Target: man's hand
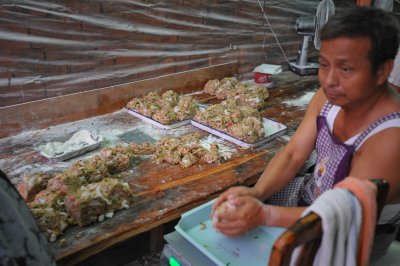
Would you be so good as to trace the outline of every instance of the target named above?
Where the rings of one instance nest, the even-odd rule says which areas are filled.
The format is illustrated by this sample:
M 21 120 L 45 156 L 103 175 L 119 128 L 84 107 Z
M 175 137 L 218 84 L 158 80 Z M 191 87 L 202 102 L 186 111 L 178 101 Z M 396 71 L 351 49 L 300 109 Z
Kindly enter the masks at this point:
M 210 217 L 212 219 L 214 215 L 216 210 L 223 202 L 227 201 L 229 197 L 233 197 L 249 195 L 250 196 L 257 197 L 255 190 L 252 188 L 247 187 L 243 186 L 236 186 L 238 187 L 233 187 L 224 192 L 219 196 L 215 202 L 212 207 L 212 211 Z
M 256 227 L 266 225 L 268 218 L 268 206 L 263 204 L 262 202 L 252 196 L 246 195 L 244 196 L 240 195 L 238 196 L 229 196 L 225 202 L 214 212 L 213 219 L 213 225 L 215 229 L 225 235 L 233 237 L 241 235 Z

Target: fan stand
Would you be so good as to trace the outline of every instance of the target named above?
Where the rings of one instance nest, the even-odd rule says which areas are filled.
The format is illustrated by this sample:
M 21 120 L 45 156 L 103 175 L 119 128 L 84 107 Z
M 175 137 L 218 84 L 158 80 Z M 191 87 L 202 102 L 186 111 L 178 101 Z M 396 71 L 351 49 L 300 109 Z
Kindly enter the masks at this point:
M 292 71 L 302 76 L 307 75 L 314 75 L 318 74 L 319 65 L 320 64 L 311 62 L 307 62 L 308 50 L 309 40 L 310 42 L 311 36 L 309 35 L 304 35 L 303 40 L 298 51 L 296 61 L 289 62 L 289 65 Z

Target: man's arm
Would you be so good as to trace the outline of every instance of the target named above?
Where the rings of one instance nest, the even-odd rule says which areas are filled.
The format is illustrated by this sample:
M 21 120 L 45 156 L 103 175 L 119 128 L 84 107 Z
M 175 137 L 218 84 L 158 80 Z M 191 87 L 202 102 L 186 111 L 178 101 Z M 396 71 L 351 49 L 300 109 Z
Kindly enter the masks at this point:
M 326 98 L 320 88 L 312 98 L 304 118 L 290 141 L 283 150 L 278 153 L 269 163 L 254 188 L 255 194 L 254 194 L 259 200 L 264 200 L 277 192 L 290 182 L 308 158 L 315 147 L 317 131 L 316 119 L 326 100 Z
M 315 146 L 317 132 L 316 119 L 326 100 L 326 98 L 321 89 L 319 89 L 311 100 L 304 118 L 290 141 L 283 150 L 278 153 L 268 164 L 266 168 L 254 187 L 250 188 L 241 186 L 231 188 L 221 194 L 213 205 L 212 210 L 211 217 L 213 217 L 215 212 L 219 205 L 230 197 L 243 195 L 250 195 L 262 201 L 263 201 L 285 186 L 296 174 L 310 155 Z
M 364 142 L 358 151 L 354 155 L 349 175 L 357 178 L 364 179 L 381 178 L 387 180 L 390 185 L 390 189 L 388 197 L 388 204 L 400 203 L 400 165 L 399 167 L 400 159 L 400 128 L 388 128 L 372 136 Z

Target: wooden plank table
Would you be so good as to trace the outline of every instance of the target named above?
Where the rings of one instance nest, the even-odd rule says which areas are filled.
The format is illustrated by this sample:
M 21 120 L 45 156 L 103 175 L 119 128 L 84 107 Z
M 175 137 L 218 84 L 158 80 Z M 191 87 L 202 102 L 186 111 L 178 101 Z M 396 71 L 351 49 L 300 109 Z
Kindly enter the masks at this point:
M 232 152 L 233 157 L 218 164 L 200 163 L 188 168 L 165 164 L 157 164 L 149 157 L 139 157 L 135 159 L 132 169 L 123 173 L 123 178 L 127 180 L 134 192 L 134 200 L 129 209 L 116 212 L 113 218 L 83 228 L 76 226 L 68 228 L 58 240 L 51 245 L 59 265 L 75 264 L 107 248 L 144 232 L 152 231 L 162 235 L 160 226 L 177 218 L 184 212 L 212 199 L 228 188 L 235 185 L 250 185 L 254 184 L 270 160 L 287 142 L 288 138 L 298 126 L 305 112 L 308 102 L 319 85 L 316 76 L 300 77 L 290 72 L 285 72 L 274 77 L 275 86 L 271 89 L 267 107 L 262 111 L 262 115 L 289 126 L 287 136 L 278 138 L 256 149 L 244 150 L 233 144 L 221 140 L 221 145 Z M 168 131 L 155 128 L 121 110 L 104 115 L 57 126 L 42 130 L 25 132 L 16 136 L 0 139 L 0 168 L 9 175 L 13 183 L 19 183 L 22 174 L 36 170 L 58 170 L 66 168 L 74 161 L 96 154 L 98 150 L 67 162 L 51 163 L 32 148 L 39 143 L 82 129 L 91 129 L 104 136 L 106 145 L 116 145 L 120 140 L 115 136 L 136 128 L 157 139 L 168 133 L 177 136 L 187 133 L 198 132 L 205 136 L 209 135 L 190 125 Z M 202 103 L 214 103 L 218 101 L 209 94 L 193 94 Z

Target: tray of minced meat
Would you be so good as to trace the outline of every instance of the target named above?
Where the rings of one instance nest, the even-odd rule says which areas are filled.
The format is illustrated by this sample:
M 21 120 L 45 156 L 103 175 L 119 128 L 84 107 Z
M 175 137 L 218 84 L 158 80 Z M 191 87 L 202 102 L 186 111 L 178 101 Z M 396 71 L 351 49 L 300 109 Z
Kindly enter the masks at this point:
M 156 92 L 151 92 L 143 97 L 137 97 L 133 98 L 125 105 L 128 113 L 137 117 L 148 123 L 164 129 L 172 129 L 189 124 L 191 119 L 199 109 L 199 106 L 192 96 L 183 96 L 171 90 L 169 90 L 160 95 Z
M 234 77 L 227 77 L 220 80 L 216 79 L 210 80 L 204 85 L 204 92 L 213 95 L 215 95 L 218 99 L 227 100 L 231 102 L 235 102 L 237 105 L 241 105 L 250 106 L 260 110 L 266 107 L 266 100 L 268 99 L 269 95 L 268 89 L 256 83 L 245 81 L 240 81 Z
M 195 116 L 191 122 L 192 125 L 236 144 L 244 148 L 253 148 L 261 145 L 273 139 L 282 135 L 286 132 L 287 127 L 284 125 L 269 119 L 261 117 L 260 113 L 256 108 L 248 106 L 239 106 L 234 102 L 224 101 L 220 104 L 212 105 L 203 110 L 199 111 Z

